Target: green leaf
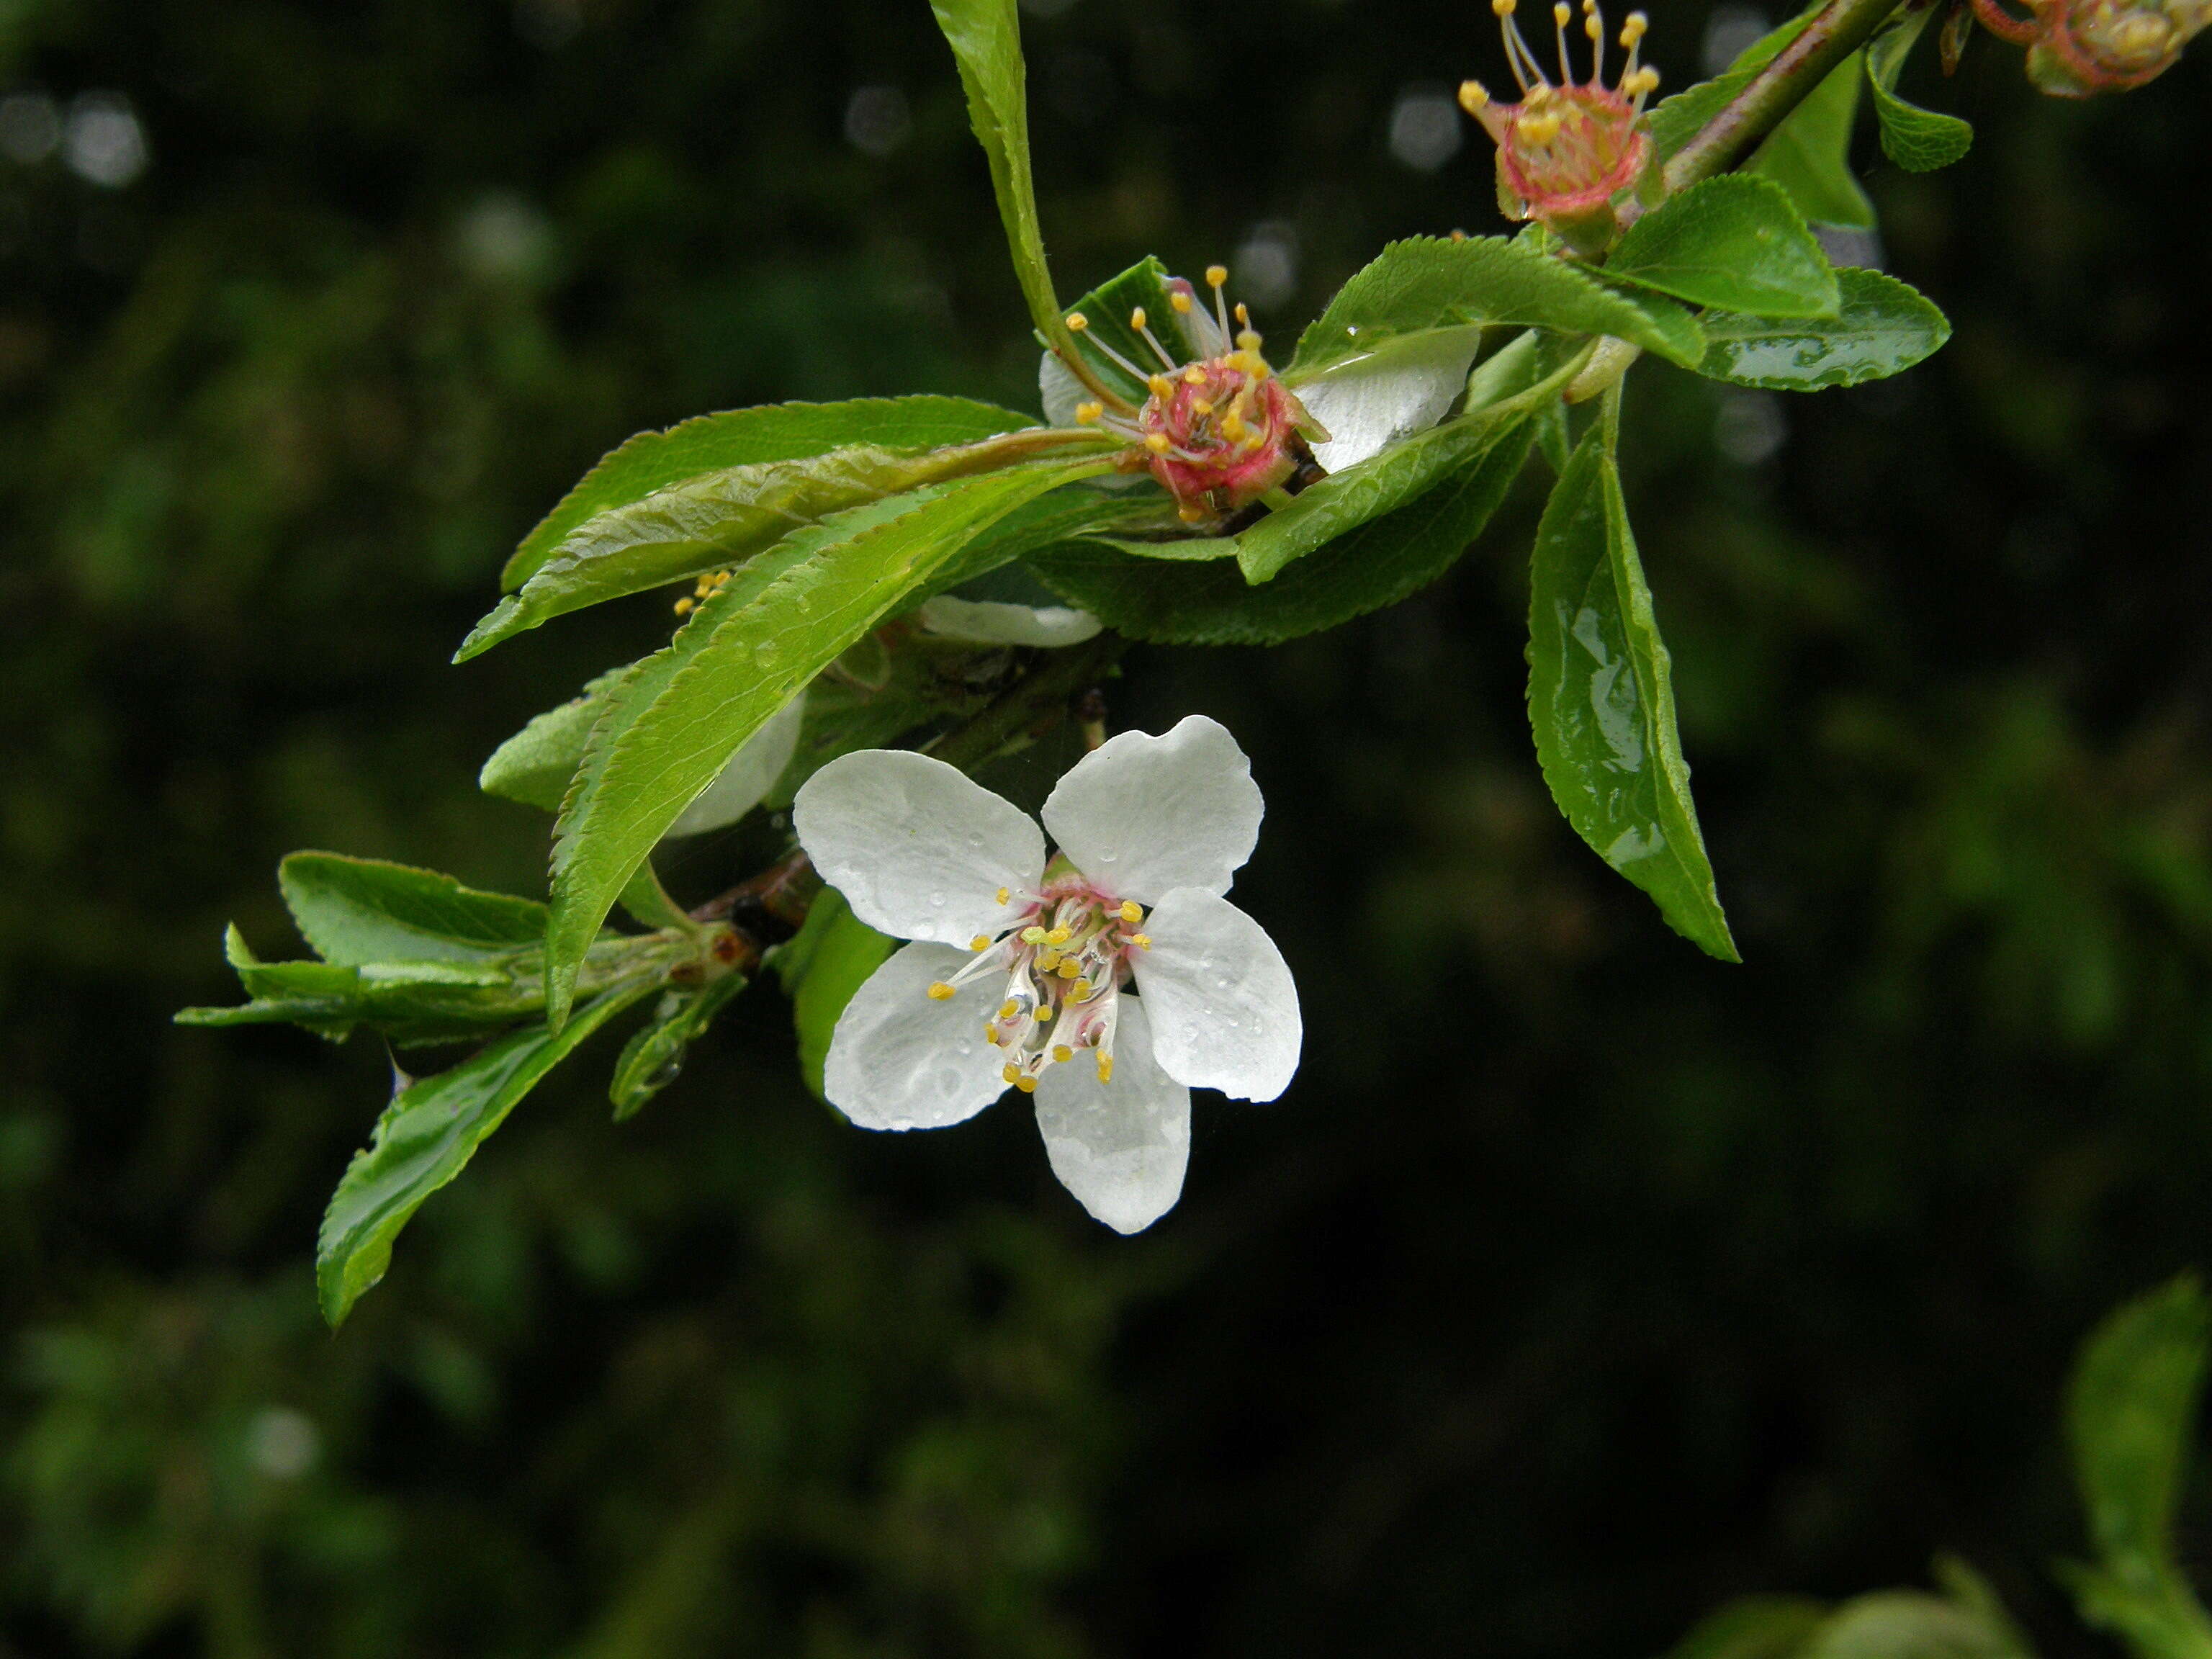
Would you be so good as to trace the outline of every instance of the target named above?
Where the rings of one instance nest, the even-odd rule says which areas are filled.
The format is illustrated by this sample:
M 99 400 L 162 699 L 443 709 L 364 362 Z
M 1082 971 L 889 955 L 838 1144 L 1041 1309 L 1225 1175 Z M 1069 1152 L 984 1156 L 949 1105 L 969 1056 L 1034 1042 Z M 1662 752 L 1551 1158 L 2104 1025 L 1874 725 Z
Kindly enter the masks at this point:
M 1048 341 L 1066 350 L 1072 344 L 1057 306 L 1042 242 L 1031 173 L 1025 80 L 1016 0 L 932 0 L 933 11 L 955 56 L 968 104 L 971 127 L 985 152 L 1015 273 L 1035 322 Z
M 2186 1468 L 2212 1332 L 2212 1312 L 2195 1275 L 2185 1275 L 2112 1314 L 2086 1344 L 2072 1379 L 2069 1404 L 2069 1431 L 2092 1538 L 2099 1554 L 2108 1560 L 2133 1555 L 2162 1562 L 2171 1559 L 2174 1514 Z
M 936 487 L 858 510 L 798 533 L 702 605 L 670 647 L 640 664 L 616 693 L 597 726 L 556 827 L 547 969 L 547 1008 L 556 1024 L 570 1002 L 572 978 L 604 916 L 652 847 L 746 738 L 830 663 L 993 522 L 1054 489 L 1102 471 L 1107 463 L 1085 461 L 1031 467 Z
M 1960 118 L 1921 108 L 1898 95 L 1894 88 L 1909 54 L 1935 11 L 1931 9 L 1906 10 L 1882 31 L 1866 48 L 1867 73 L 1884 151 L 1894 163 L 1910 172 L 1932 171 L 1959 162 L 1971 149 L 1974 132 L 1970 124 Z
M 1703 1620 L 1667 1653 L 1666 1659 L 1795 1659 L 1828 1614 L 1826 1604 L 1805 1597 L 1754 1595 L 1732 1600 Z
M 1074 337 L 1075 349 L 1099 377 L 1134 404 L 1141 406 L 1151 394 L 1146 378 L 1133 375 L 1107 356 L 1106 347 L 1147 373 L 1164 368 L 1152 347 L 1128 325 L 1132 313 L 1139 307 L 1147 313 L 1151 330 L 1171 354 L 1184 344 L 1174 323 L 1168 272 L 1157 258 L 1148 257 L 1083 296 L 1066 309 L 1085 318 L 1088 327 Z M 1041 370 L 1047 417 L 1060 425 L 1073 422 L 1073 405 L 1091 397 L 1048 347 Z
M 1785 191 L 1770 179 L 1739 174 L 1711 178 L 1673 197 L 1632 225 L 1607 261 L 1605 274 L 1699 306 L 1775 317 L 1834 317 L 1841 302 L 1837 281 L 1827 259 Z
M 687 420 L 668 429 L 636 434 L 603 458 L 525 539 L 501 573 L 501 590 L 513 592 L 533 575 L 569 534 L 599 514 L 634 503 L 687 478 L 738 467 L 801 459 L 855 446 L 915 452 L 983 440 L 1031 423 L 1026 416 L 966 398 L 919 395 L 823 404 L 789 403 L 710 414 Z
M 289 854 L 279 866 L 279 887 L 296 924 L 311 946 L 328 963 L 351 964 L 410 961 L 474 961 L 541 943 L 547 917 L 546 907 L 531 900 L 466 888 L 452 877 L 393 863 L 317 852 Z
M 1509 408 L 1462 416 L 1389 447 L 1364 462 L 1322 479 L 1235 538 L 1238 562 L 1248 582 L 1256 585 L 1274 580 L 1285 569 L 1357 528 L 1418 501 L 1446 478 L 1488 453 L 1503 433 L 1518 430 L 1528 411 Z
M 1587 434 L 1554 488 L 1537 535 L 1531 574 L 1529 710 L 1544 778 L 1569 823 L 1609 865 L 1652 896 L 1671 925 L 1717 958 L 1737 961 L 1697 822 L 1676 726 L 1670 666 L 1631 530 L 1611 447 L 1608 422 Z
M 825 889 L 816 897 L 798 934 L 778 951 L 774 963 L 793 1003 L 801 1073 L 810 1091 L 819 1099 L 823 1096 L 823 1065 L 836 1021 L 862 983 L 899 948 L 899 942 L 871 928 L 854 916 L 842 896 L 833 889 Z
M 535 718 L 494 751 L 480 770 L 478 784 L 483 792 L 557 813 L 594 724 L 604 711 L 607 699 L 631 671 L 630 667 L 611 670 L 591 680 L 579 696 Z
M 1014 437 L 917 452 L 854 445 L 797 460 L 746 465 L 698 474 L 624 505 L 597 514 L 564 536 L 518 592 L 509 594 L 477 625 L 453 658 L 463 662 L 558 615 L 699 574 L 740 564 L 795 530 L 842 511 L 937 483 L 997 471 L 1024 457 L 1024 441 Z M 1047 445 L 1064 442 L 1064 435 L 1041 435 Z
M 1285 380 L 1293 381 L 1368 351 L 1382 339 L 1427 330 L 1480 323 L 1546 328 L 1563 333 L 1619 337 L 1683 366 L 1693 366 L 1704 352 L 1698 325 L 1686 311 L 1666 298 L 1631 295 L 1610 289 L 1568 263 L 1505 238 L 1413 238 L 1392 244 L 1350 280 L 1304 335 Z
M 1948 341 L 1951 328 L 1941 311 L 1909 285 L 1881 273 L 1845 266 L 1836 272 L 1843 302 L 1836 320 L 1796 323 L 1741 315 L 1709 313 L 1703 321 L 1711 346 L 1698 372 L 1708 378 L 1767 389 L 1806 392 L 1857 385 L 1900 373 L 1925 359 Z
M 1138 557 L 1097 543 L 1077 544 L 1032 559 L 1032 565 L 1054 590 L 1133 638 L 1165 643 L 1212 645 L 1271 644 L 1325 629 L 1399 601 L 1437 579 L 1458 560 L 1502 501 L 1526 459 L 1529 428 L 1523 425 L 1492 431 L 1482 452 L 1462 461 L 1460 471 L 1413 503 L 1359 527 L 1257 587 L 1249 586 L 1233 563 L 1171 562 Z
M 624 1121 L 635 1115 L 652 1097 L 676 1080 L 690 1044 L 702 1036 L 720 1011 L 749 983 L 744 975 L 732 972 L 692 990 L 672 989 L 665 993 L 649 1023 L 635 1033 L 625 1046 L 613 1072 L 609 1092 L 616 1122 Z
M 322 1312 L 333 1328 L 343 1321 L 361 1296 L 384 1277 L 397 1235 L 425 1200 L 459 1174 L 478 1147 L 540 1079 L 598 1028 L 646 995 L 649 982 L 611 989 L 586 1006 L 556 1034 L 541 1026 L 514 1033 L 447 1071 L 410 1083 L 398 1093 L 379 1119 L 369 1146 L 354 1158 L 327 1207 L 318 1241 L 317 1279 Z
M 1863 1595 L 1844 1604 L 1799 1651 L 1798 1659 L 2015 1659 L 2007 1632 L 1995 1628 L 1972 1609 L 1941 1596 L 1915 1591 L 1889 1591 Z
M 1876 222 L 1873 206 L 1850 167 L 1849 154 L 1863 76 L 1861 53 L 1854 52 L 1830 74 L 1767 138 L 1747 163 L 1747 171 L 1765 175 L 1784 187 L 1807 220 L 1846 228 L 1871 229 Z

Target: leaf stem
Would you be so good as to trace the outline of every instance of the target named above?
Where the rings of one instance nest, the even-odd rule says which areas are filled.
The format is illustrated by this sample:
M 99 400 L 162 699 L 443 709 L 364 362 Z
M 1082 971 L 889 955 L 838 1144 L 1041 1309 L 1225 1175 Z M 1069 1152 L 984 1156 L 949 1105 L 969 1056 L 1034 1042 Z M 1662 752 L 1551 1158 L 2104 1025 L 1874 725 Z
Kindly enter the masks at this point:
M 1678 190 L 1736 166 L 1851 53 L 1861 47 L 1899 8 L 1899 0 L 1829 0 L 1829 3 L 1668 163 L 1665 176 L 1669 190 Z

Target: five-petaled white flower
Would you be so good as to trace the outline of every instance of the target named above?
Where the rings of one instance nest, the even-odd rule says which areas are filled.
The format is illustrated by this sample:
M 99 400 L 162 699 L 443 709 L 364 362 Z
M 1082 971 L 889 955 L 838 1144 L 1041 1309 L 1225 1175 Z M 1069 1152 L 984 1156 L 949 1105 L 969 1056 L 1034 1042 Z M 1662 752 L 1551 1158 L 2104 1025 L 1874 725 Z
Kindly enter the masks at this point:
M 1045 838 L 1030 816 L 946 763 L 909 750 L 863 750 L 830 763 L 801 787 L 793 808 L 800 844 L 862 921 L 909 940 L 859 989 L 836 1024 L 824 1070 L 827 1098 L 860 1127 L 897 1130 L 945 1127 L 969 1119 L 1012 1086 L 1031 1094 L 1054 1172 L 1093 1216 L 1125 1234 L 1147 1227 L 1176 1201 L 1188 1157 L 1190 1088 L 1210 1087 L 1245 1100 L 1273 1100 L 1287 1085 L 1298 1063 L 1303 1022 L 1288 964 L 1259 925 L 1222 896 L 1255 844 L 1264 805 L 1243 752 L 1217 721 L 1191 715 L 1164 736 L 1122 732 L 1084 758 L 1058 781 L 1041 814 L 1060 851 L 1048 860 Z

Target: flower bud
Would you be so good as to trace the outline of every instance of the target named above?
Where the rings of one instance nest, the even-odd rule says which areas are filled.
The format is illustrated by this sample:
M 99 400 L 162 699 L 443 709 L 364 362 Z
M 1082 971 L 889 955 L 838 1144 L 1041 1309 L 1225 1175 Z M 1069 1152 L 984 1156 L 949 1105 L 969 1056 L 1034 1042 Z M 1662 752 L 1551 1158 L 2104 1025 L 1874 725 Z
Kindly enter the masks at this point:
M 1997 0 L 1974 0 L 1975 15 L 1996 34 L 2027 47 L 2027 71 L 2033 84 L 2051 95 L 2079 98 L 2141 87 L 2173 65 L 2188 41 L 2212 22 L 2212 0 L 2027 0 L 2031 15 L 2024 19 L 2012 14 Z

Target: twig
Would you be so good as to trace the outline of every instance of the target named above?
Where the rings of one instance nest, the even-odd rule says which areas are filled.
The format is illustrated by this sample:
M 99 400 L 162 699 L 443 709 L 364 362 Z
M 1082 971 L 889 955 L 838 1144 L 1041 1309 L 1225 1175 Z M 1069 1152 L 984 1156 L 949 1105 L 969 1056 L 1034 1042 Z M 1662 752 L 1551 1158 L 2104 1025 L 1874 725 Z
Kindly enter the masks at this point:
M 1860 48 L 1899 8 L 1899 0 L 1833 0 L 1692 139 L 1667 163 L 1666 181 L 1673 191 L 1736 166 L 1852 52 Z

